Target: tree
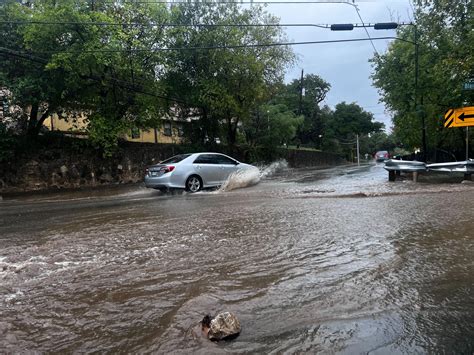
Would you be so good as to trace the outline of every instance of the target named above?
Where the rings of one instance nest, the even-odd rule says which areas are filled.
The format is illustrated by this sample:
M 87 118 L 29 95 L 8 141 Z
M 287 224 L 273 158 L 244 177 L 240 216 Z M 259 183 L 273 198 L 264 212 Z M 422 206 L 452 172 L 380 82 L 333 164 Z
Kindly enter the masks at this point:
M 220 137 L 231 146 L 235 144 L 239 129 L 243 129 L 257 107 L 268 101 L 272 87 L 283 80 L 284 68 L 293 62 L 294 56 L 289 47 L 265 46 L 285 39 L 279 26 L 261 27 L 253 24 L 276 24 L 278 20 L 258 7 L 243 9 L 236 4 L 206 4 L 200 3 L 171 6 L 150 2 L 113 2 L 78 0 L 37 0 L 32 6 L 25 6 L 10 0 L 0 6 L 0 16 L 13 21 L 0 24 L 0 29 L 8 35 L 0 37 L 1 79 L 12 93 L 14 104 L 21 106 L 27 119 L 27 132 L 32 137 L 38 134 L 45 119 L 54 113 L 69 119 L 77 112 L 87 113 L 89 138 L 110 153 L 116 144 L 119 136 L 129 129 L 157 127 L 161 117 L 171 109 L 185 118 L 187 112 L 200 117 L 197 127 L 200 143 Z M 170 22 L 184 26 L 163 25 Z
M 418 87 L 415 89 L 415 45 L 409 42 L 397 41 L 393 42 L 386 54 L 372 58 L 374 69 L 373 80 L 382 95 L 382 100 L 393 113 L 394 132 L 408 148 L 421 147 L 422 117 L 425 118 L 426 134 L 429 151 L 441 149 L 462 150 L 461 130 L 443 128 L 443 116 L 448 108 L 459 107 L 473 102 L 473 93 L 462 91 L 462 83 L 474 76 L 474 50 L 472 45 L 474 41 L 473 20 L 473 2 L 461 0 L 442 0 L 434 2 L 422 0 L 416 1 L 415 20 L 417 39 L 414 27 L 406 27 L 398 30 L 398 37 L 404 40 L 419 43 L 419 74 Z
M 9 34 L 0 38 L 0 54 L 4 59 L 0 64 L 2 80 L 12 93 L 14 104 L 19 105 L 28 117 L 27 131 L 30 136 L 37 135 L 46 117 L 54 113 L 70 118 L 74 110 L 88 113 L 90 138 L 100 143 L 110 142 L 106 145 L 112 148 L 120 135 L 126 128 L 156 126 L 161 108 L 166 105 L 160 101 L 157 67 L 161 60 L 160 54 L 150 50 L 160 45 L 163 38 L 163 29 L 157 25 L 167 20 L 167 14 L 165 5 L 102 2 L 98 5 L 85 1 L 66 0 L 60 2 L 45 0 L 38 0 L 31 8 L 10 1 L 0 7 L 1 14 L 6 18 L 24 23 L 1 24 L 1 30 Z M 111 131 L 116 134 L 104 134 Z M 66 23 L 54 24 L 59 21 Z
M 200 49 L 172 51 L 167 60 L 165 78 L 168 90 L 186 103 L 179 105 L 191 109 L 198 109 L 200 114 L 200 124 L 199 141 L 213 140 L 218 137 L 232 147 L 236 143 L 238 128 L 247 124 L 256 108 L 268 99 L 270 88 L 276 83 L 281 81 L 284 73 L 284 68 L 293 61 L 294 55 L 288 47 L 268 47 L 263 45 L 283 40 L 283 33 L 280 27 L 253 27 L 252 24 L 277 24 L 277 19 L 263 11 L 261 7 L 254 6 L 249 9 L 242 9 L 236 4 L 227 4 L 223 5 L 199 3 L 191 5 L 173 7 L 172 22 L 187 25 L 199 24 L 203 26 L 187 27 L 173 27 L 168 33 L 169 46 L 181 48 L 203 48 Z M 243 46 L 239 48 L 204 49 L 208 47 L 228 47 Z M 240 23 L 242 27 L 224 26 Z
M 355 103 L 348 104 L 344 102 L 342 102 L 336 105 L 335 109 L 331 114 L 327 122 L 325 134 L 323 142 L 324 148 L 336 152 L 347 153 L 349 148 L 351 148 L 355 143 L 356 135 L 365 136 L 382 131 L 384 127 L 383 123 L 375 121 L 373 121 L 373 114 L 364 110 L 360 106 Z
M 259 145 L 263 145 L 267 147 L 272 147 L 279 146 L 290 143 L 295 136 L 298 129 L 303 122 L 303 116 L 297 116 L 283 104 L 272 105 L 271 103 L 266 105 L 262 105 L 254 114 L 249 122 L 245 126 L 245 135 L 248 143 L 254 146 Z
M 393 134 L 388 135 L 387 133 L 383 132 L 377 132 L 371 134 L 365 138 L 361 142 L 361 151 L 372 155 L 378 151 L 385 150 L 389 151 L 390 153 L 394 153 L 397 146 L 400 150 L 400 144 L 396 144 L 396 138 Z
M 281 93 L 277 95 L 273 101 L 277 103 L 280 102 L 284 104 L 293 111 L 296 115 L 303 115 L 304 119 L 303 123 L 299 128 L 297 134 L 298 140 L 305 144 L 309 144 L 318 145 L 320 140 L 319 136 L 323 135 L 324 131 L 324 114 L 319 107 L 320 103 L 324 100 L 330 88 L 330 84 L 317 75 L 313 74 L 306 74 L 303 78 L 303 80 L 295 79 L 281 89 Z M 304 95 L 301 94 L 304 88 Z
M 0 78 L 3 85 L 8 88 L 13 95 L 12 104 L 22 107 L 22 114 L 20 118 L 23 122 L 24 129 L 31 135 L 36 135 L 41 127 L 43 122 L 50 114 L 59 107 L 64 86 L 59 77 L 61 73 L 54 73 L 44 70 L 51 56 L 47 57 L 38 55 L 34 56 L 29 51 L 25 28 L 14 24 L 0 24 L 0 31 L 4 34 L 0 38 L 0 54 L 3 58 L 0 62 Z M 0 5 L 0 13 L 2 17 L 15 21 L 26 21 L 31 19 L 33 15 L 33 9 L 11 1 Z
M 336 105 L 332 120 L 329 124 L 336 136 L 342 139 L 349 139 L 357 135 L 362 135 L 381 131 L 384 127 L 383 123 L 373 121 L 373 114 L 364 110 L 360 106 L 355 103 L 348 104 L 344 102 L 342 102 Z

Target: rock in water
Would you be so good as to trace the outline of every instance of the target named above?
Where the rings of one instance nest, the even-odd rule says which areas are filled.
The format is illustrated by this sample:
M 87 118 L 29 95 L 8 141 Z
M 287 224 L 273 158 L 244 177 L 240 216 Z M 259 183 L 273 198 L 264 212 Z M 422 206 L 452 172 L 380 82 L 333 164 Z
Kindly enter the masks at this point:
M 241 326 L 239 321 L 233 313 L 229 312 L 224 312 L 219 314 L 211 320 L 210 324 L 210 328 L 208 334 L 208 338 L 211 340 L 220 340 L 232 338 L 238 336 L 241 330 Z

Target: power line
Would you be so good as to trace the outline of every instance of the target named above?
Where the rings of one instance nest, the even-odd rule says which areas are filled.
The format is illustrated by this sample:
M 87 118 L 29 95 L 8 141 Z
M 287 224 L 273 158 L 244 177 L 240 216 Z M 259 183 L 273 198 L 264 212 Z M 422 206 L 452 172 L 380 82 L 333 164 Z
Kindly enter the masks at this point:
M 140 87 L 133 83 L 115 78 L 105 78 L 106 81 L 117 84 L 117 86 L 121 87 L 126 90 L 132 92 L 138 93 L 149 96 L 178 103 L 182 103 L 188 105 L 186 101 L 168 96 L 166 96 L 166 92 L 163 93 L 164 95 L 149 92 L 144 90 Z M 40 57 L 35 56 L 29 53 L 27 54 L 18 51 L 3 47 L 0 47 L 0 56 L 8 57 L 9 56 L 30 61 L 31 62 L 40 64 L 44 65 L 48 63 L 48 60 Z M 101 82 L 104 78 L 100 78 L 91 76 L 87 76 L 85 79 L 92 80 L 92 81 Z
M 137 49 L 139 48 L 131 49 L 99 49 L 91 50 L 69 51 L 34 51 L 34 53 L 43 54 L 68 53 L 76 54 L 85 53 L 122 53 L 120 52 L 128 53 L 151 52 L 173 51 L 194 50 L 206 50 L 229 49 L 259 48 L 269 47 L 288 46 L 298 45 L 319 44 L 354 42 L 360 41 L 381 40 L 400 39 L 396 37 L 377 37 L 375 38 L 359 38 L 351 39 L 329 40 L 317 41 L 295 42 L 272 43 L 264 44 L 253 44 L 222 46 L 187 47 L 175 47 L 149 48 Z
M 189 1 L 163 1 L 157 0 L 149 1 L 131 0 L 129 1 L 122 1 L 121 4 L 130 4 L 145 5 L 149 4 L 151 5 L 158 4 L 182 6 L 209 5 L 214 5 L 214 6 L 230 4 L 241 5 L 291 5 L 314 4 L 344 4 L 354 6 L 354 0 L 335 0 L 303 1 L 252 1 L 254 0 L 246 1 L 210 1 L 197 1 L 193 2 Z M 98 1 L 97 4 L 100 5 L 106 4 L 107 5 L 113 5 L 117 3 L 114 1 Z
M 316 4 L 344 4 L 353 5 L 354 0 L 330 0 L 308 1 L 245 1 L 217 1 L 213 2 L 209 1 L 197 1 L 193 2 L 187 1 L 162 1 L 158 0 L 154 1 L 142 1 L 138 0 L 136 1 L 133 0 L 129 1 L 124 1 L 121 3 L 130 4 L 167 4 L 183 6 L 202 5 L 211 5 L 230 4 L 234 4 L 238 5 L 243 4 L 247 4 L 251 5 L 256 4 L 273 5 L 271 4 L 280 5 L 287 5 Z M 105 1 L 101 4 L 115 4 L 115 1 Z
M 330 29 L 331 25 L 327 24 L 301 23 L 286 23 L 252 24 L 187 24 L 165 23 L 157 23 L 151 22 L 147 23 L 131 22 L 106 22 L 84 21 L 38 21 L 32 20 L 16 21 L 0 20 L 0 24 L 23 25 L 33 24 L 38 25 L 74 25 L 97 26 L 124 26 L 157 27 L 315 27 L 319 28 Z M 362 23 L 353 24 L 353 28 L 362 28 L 373 27 L 376 23 Z M 411 23 L 400 22 L 396 24 L 399 26 L 414 25 Z
M 75 25 L 98 26 L 129 26 L 152 27 L 315 27 L 328 29 L 331 26 L 327 24 L 318 24 L 304 23 L 298 24 L 294 23 L 284 24 L 191 24 L 155 23 L 119 22 L 95 22 L 91 21 L 87 22 L 63 21 L 58 22 L 54 21 L 4 21 L 0 20 L 0 24 L 26 25 L 30 24 L 39 25 Z
M 377 56 L 379 56 L 379 54 L 373 42 L 367 29 L 367 27 L 363 26 L 365 31 L 367 35 L 370 40 L 372 46 Z M 354 6 L 355 9 L 358 15 L 358 16 L 364 26 L 364 22 L 362 18 L 359 10 L 357 6 Z

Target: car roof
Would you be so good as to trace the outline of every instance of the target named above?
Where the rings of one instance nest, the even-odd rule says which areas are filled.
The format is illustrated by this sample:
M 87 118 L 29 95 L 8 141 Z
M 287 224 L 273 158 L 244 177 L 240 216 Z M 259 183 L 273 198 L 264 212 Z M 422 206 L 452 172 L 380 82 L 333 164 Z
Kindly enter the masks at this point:
M 197 153 L 193 153 L 193 155 L 206 154 L 211 154 L 220 155 L 224 155 L 226 154 L 215 152 L 199 152 Z

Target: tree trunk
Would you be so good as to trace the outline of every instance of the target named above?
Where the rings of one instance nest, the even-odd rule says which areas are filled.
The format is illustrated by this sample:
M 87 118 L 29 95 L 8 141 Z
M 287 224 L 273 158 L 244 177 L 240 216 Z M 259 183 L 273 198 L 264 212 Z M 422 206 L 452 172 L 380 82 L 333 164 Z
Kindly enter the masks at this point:
M 47 112 L 44 112 L 38 121 L 37 120 L 36 126 L 34 129 L 34 136 L 36 136 L 39 134 L 45 120 L 50 116 L 49 111 L 45 111 Z
M 236 139 L 236 132 L 233 128 L 232 122 L 232 118 L 230 117 L 227 118 L 228 134 L 228 146 L 230 147 L 234 147 Z
M 206 137 L 208 134 L 208 124 L 209 126 L 208 119 L 209 121 L 208 113 L 207 109 L 204 107 L 202 109 L 202 124 L 200 125 L 199 140 L 201 145 L 204 145 L 206 142 Z M 204 129 L 201 128 L 204 127 Z
M 32 136 L 36 136 L 35 130 L 36 132 L 37 118 L 39 109 L 39 105 L 38 103 L 34 103 L 31 107 L 28 123 L 27 130 L 27 135 Z
M 33 138 L 37 136 L 38 136 L 39 133 L 42 127 L 44 122 L 49 116 L 49 110 L 45 111 L 38 120 L 39 106 L 39 104 L 34 104 L 32 105 L 30 113 L 30 117 L 28 123 L 27 131 L 27 135 Z

